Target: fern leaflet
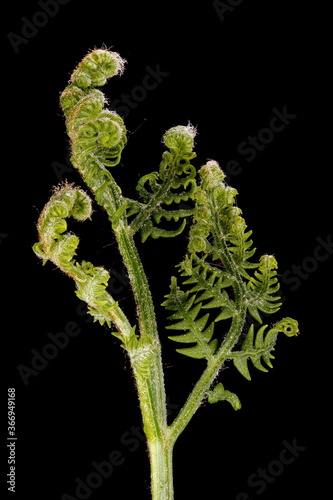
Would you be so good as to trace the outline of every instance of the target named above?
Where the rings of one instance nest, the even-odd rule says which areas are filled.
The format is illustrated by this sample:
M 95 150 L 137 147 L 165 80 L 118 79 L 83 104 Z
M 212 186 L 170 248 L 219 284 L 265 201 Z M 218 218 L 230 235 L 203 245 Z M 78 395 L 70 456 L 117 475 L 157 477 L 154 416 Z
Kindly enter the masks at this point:
M 248 310 L 255 320 L 262 324 L 259 310 L 267 314 L 271 314 L 277 312 L 283 302 L 277 302 L 281 297 L 274 295 L 280 288 L 276 275 L 277 261 L 272 255 L 263 255 L 260 259 L 259 270 L 254 272 L 254 277 L 251 276 L 247 284 Z
M 296 321 L 290 318 L 284 318 L 266 333 L 265 332 L 268 326 L 269 325 L 262 325 L 255 336 L 253 323 L 250 327 L 240 351 L 233 352 L 230 358 L 232 358 L 235 366 L 238 370 L 246 379 L 251 380 L 251 376 L 248 367 L 248 359 L 251 359 L 253 366 L 262 371 L 266 372 L 268 371 L 266 367 L 261 364 L 261 359 L 265 362 L 268 367 L 272 368 L 271 360 L 275 357 L 271 354 L 275 347 L 277 337 L 278 333 L 282 332 L 289 337 L 294 336 L 298 334 L 298 325 Z
M 182 335 L 168 337 L 172 340 L 185 343 L 195 343 L 195 346 L 182 349 L 177 349 L 177 352 L 184 354 L 190 357 L 200 359 L 205 358 L 208 360 L 212 358 L 217 347 L 217 339 L 212 339 L 214 331 L 214 322 L 210 322 L 208 327 L 206 328 L 209 318 L 209 313 L 197 318 L 203 303 L 200 303 L 194 306 L 195 296 L 187 292 L 183 292 L 177 284 L 176 278 L 172 277 L 170 289 L 170 294 L 166 295 L 167 299 L 162 305 L 168 310 L 173 310 L 177 311 L 168 318 L 179 321 L 166 327 L 167 329 L 182 330 L 188 330 L 188 332 Z
M 159 171 L 144 175 L 139 181 L 136 188 L 143 202 L 129 200 L 128 216 L 136 215 L 130 226 L 133 234 L 139 230 L 143 242 L 150 236 L 154 238 L 175 236 L 183 231 L 186 221 L 184 220 L 176 230 L 164 229 L 157 226 L 162 219 L 178 221 L 193 214 L 193 209 L 167 209 L 162 206 L 178 205 L 183 201 L 187 201 L 194 197 L 196 186 L 195 178 L 196 174 L 195 167 L 189 162 L 197 155 L 193 152 L 195 131 L 192 125 L 173 127 L 164 134 L 163 141 L 169 150 L 163 153 Z

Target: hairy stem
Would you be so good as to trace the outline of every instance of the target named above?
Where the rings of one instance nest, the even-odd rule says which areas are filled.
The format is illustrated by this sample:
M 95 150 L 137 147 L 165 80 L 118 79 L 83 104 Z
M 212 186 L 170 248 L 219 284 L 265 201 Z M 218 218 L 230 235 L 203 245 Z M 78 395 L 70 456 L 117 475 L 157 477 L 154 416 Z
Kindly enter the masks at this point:
M 113 224 L 113 229 L 121 256 L 128 273 L 136 306 L 140 335 L 140 342 L 125 346 L 130 357 L 137 388 L 145 432 L 150 453 L 152 490 L 153 500 L 168 500 L 173 498 L 172 480 L 170 474 L 170 454 L 159 451 L 169 449 L 166 444 L 167 434 L 167 423 L 166 400 L 164 384 L 164 376 L 161 357 L 161 350 L 158 335 L 154 307 L 147 279 L 136 247 L 125 217 L 121 217 Z M 116 185 L 111 175 L 108 184 L 103 191 L 103 205 L 112 221 L 113 215 L 122 205 L 123 201 L 116 188 Z M 90 182 L 90 187 L 96 194 L 96 190 L 101 187 L 97 182 Z M 156 483 L 160 483 L 159 488 Z
M 132 349 L 128 349 L 131 360 L 137 388 L 149 453 L 151 469 L 151 487 L 153 500 L 173 500 L 172 468 L 171 457 L 172 450 L 168 443 L 166 401 L 164 383 L 164 376 L 161 357 L 161 348 L 158 336 L 153 304 L 147 280 L 137 250 L 125 224 L 121 223 L 114 230 L 119 248 L 129 275 L 136 304 L 141 335 L 138 344 Z

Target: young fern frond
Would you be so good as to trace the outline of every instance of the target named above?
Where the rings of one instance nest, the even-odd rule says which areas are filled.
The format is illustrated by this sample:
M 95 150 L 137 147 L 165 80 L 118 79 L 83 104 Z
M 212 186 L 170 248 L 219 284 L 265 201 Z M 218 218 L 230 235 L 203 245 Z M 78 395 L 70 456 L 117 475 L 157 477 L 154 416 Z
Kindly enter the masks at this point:
M 224 387 L 222 383 L 218 383 L 212 390 L 208 391 L 207 395 L 208 397 L 208 402 L 212 404 L 217 402 L 220 401 L 225 401 L 229 402 L 232 406 L 234 410 L 239 410 L 241 407 L 241 403 L 237 395 L 236 394 L 224 389 Z
M 183 201 L 193 199 L 196 186 L 196 168 L 189 162 L 197 155 L 193 152 L 195 131 L 192 125 L 172 127 L 163 135 L 163 142 L 170 150 L 163 152 L 159 170 L 143 176 L 139 181 L 136 188 L 144 203 L 129 201 L 128 215 L 136 215 L 130 226 L 133 234 L 140 230 L 142 242 L 150 236 L 154 238 L 163 237 L 172 237 L 181 233 L 187 224 L 184 218 L 193 214 L 193 209 L 166 209 L 165 206 L 179 205 Z M 168 222 L 172 219 L 176 222 L 180 219 L 184 219 L 180 226 L 175 230 L 165 229 L 158 227 L 154 223 L 159 224 L 164 217 Z
M 41 212 L 37 225 L 39 237 L 39 241 L 33 247 L 35 254 L 42 259 L 44 264 L 49 260 L 75 281 L 77 289 L 75 294 L 88 305 L 88 312 L 102 325 L 106 324 L 110 329 L 112 321 L 119 331 L 110 333 L 123 340 L 130 336 L 132 329 L 117 303 L 106 290 L 110 276 L 107 270 L 101 267 L 96 267 L 88 261 L 75 262 L 76 251 L 79 244 L 79 238 L 71 233 L 66 233 L 67 227 L 66 218 L 72 217 L 80 221 L 90 218 L 92 210 L 90 197 L 82 190 L 69 184 L 65 184 L 55 190 L 49 201 Z
M 175 442 L 205 398 L 211 403 L 227 400 L 237 411 L 241 406 L 238 397 L 215 381 L 225 361 L 231 360 L 245 378 L 250 379 L 248 360 L 259 370 L 268 371 L 262 362 L 271 367 L 272 354 L 278 333 L 282 332 L 289 336 L 298 335 L 298 326 L 295 320 L 286 317 L 267 331 L 268 325 L 262 326 L 256 334 L 252 323 L 242 344 L 238 347 L 248 315 L 261 323 L 261 313 L 274 314 L 281 305 L 276 294 L 279 288 L 276 272 L 277 263 L 274 257 L 264 254 L 256 263 L 251 260 L 255 253 L 246 224 L 236 203 L 237 191 L 224 183 L 225 176 L 216 161 L 210 161 L 197 171 L 191 162 L 195 158 L 194 147 L 195 128 L 190 125 L 172 127 L 164 133 L 163 142 L 168 150 L 163 152 L 159 170 L 143 176 L 136 186 L 140 201 L 126 198 L 108 168 L 119 164 L 127 138 L 124 121 L 116 112 L 106 108 L 106 97 L 95 87 L 103 86 L 109 78 L 122 73 L 125 61 L 117 53 L 98 48 L 88 53 L 73 72 L 68 85 L 62 93 L 60 99 L 71 147 L 71 159 L 98 204 L 105 209 L 129 278 L 135 303 L 137 324 L 132 326 L 119 305 L 107 291 L 109 272 L 86 261 L 77 262 L 75 258 L 79 240 L 77 236 L 67 231 L 67 218 L 72 217 L 82 222 L 91 216 L 91 200 L 84 191 L 70 184 L 64 184 L 57 188 L 41 213 L 38 222 L 39 242 L 34 245 L 34 251 L 44 264 L 49 260 L 75 281 L 77 297 L 87 303 L 89 313 L 102 325 L 117 327 L 111 333 L 118 338 L 129 357 L 138 393 L 151 464 L 151 491 L 153 500 L 173 500 L 172 452 Z M 165 309 L 172 312 L 168 319 L 173 322 L 166 328 L 184 332 L 168 337 L 174 341 L 188 345 L 176 351 L 193 358 L 205 359 L 206 367 L 175 419 L 168 426 L 161 347 L 152 295 L 134 239 L 134 234 L 139 233 L 143 242 L 148 238 L 173 237 L 184 231 L 188 218 L 192 218 L 187 253 L 178 267 L 181 282 L 179 286 L 176 277 L 171 278 L 170 292 L 163 303 Z M 164 221 L 181 222 L 177 228 L 164 227 Z M 181 204 L 190 200 L 191 206 L 182 209 Z M 220 330 L 220 337 L 215 336 L 215 324 Z
M 99 49 L 87 54 L 72 73 L 69 84 L 62 93 L 60 97 L 60 103 L 66 119 L 66 128 L 71 142 L 71 161 L 95 196 L 97 203 L 105 208 L 108 213 L 111 223 L 116 227 L 124 215 L 127 205 L 120 188 L 116 183 L 108 168 L 119 164 L 123 149 L 127 141 L 126 128 L 122 119 L 117 113 L 105 108 L 106 100 L 103 93 L 94 87 L 104 85 L 109 78 L 122 73 L 125 62 L 117 53 Z

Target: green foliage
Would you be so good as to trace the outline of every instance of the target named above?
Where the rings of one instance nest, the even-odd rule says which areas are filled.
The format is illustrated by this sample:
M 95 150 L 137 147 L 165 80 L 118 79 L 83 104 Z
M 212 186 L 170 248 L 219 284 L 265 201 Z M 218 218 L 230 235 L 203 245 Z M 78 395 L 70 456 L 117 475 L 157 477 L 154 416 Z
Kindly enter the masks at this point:
M 167 301 L 163 303 L 166 309 L 177 310 L 168 318 L 174 320 L 181 320 L 167 327 L 176 330 L 189 330 L 189 332 L 183 335 L 170 337 L 172 340 L 187 343 L 196 343 L 195 347 L 188 347 L 184 349 L 177 349 L 178 352 L 194 358 L 202 358 L 211 359 L 217 347 L 217 339 L 211 340 L 214 332 L 214 323 L 210 322 L 208 327 L 206 328 L 209 318 L 209 313 L 197 318 L 203 303 L 199 303 L 193 307 L 195 300 L 195 295 L 189 295 L 189 292 L 182 292 L 176 282 L 176 278 L 173 278 L 170 289 L 170 293 Z
M 258 271 L 255 271 L 254 276 L 250 278 L 247 284 L 248 297 L 248 310 L 255 320 L 262 324 L 262 320 L 258 310 L 259 310 L 267 314 L 272 314 L 278 311 L 282 303 L 277 301 L 281 298 L 275 295 L 274 295 L 280 288 L 276 275 L 277 261 L 273 256 L 267 255 L 262 255 L 260 259 Z
M 280 287 L 276 275 L 277 261 L 273 256 L 267 255 L 260 256 L 259 262 L 250 262 L 256 250 L 251 248 L 253 243 L 249 238 L 253 232 L 248 231 L 240 209 L 236 204 L 237 191 L 224 183 L 225 175 L 216 162 L 210 161 L 199 170 L 201 182 L 197 187 L 195 194 L 196 202 L 192 225 L 189 232 L 190 236 L 187 255 L 182 263 L 178 266 L 181 276 L 189 276 L 181 285 L 195 285 L 185 292 L 176 286 L 174 277 L 171 286 L 171 290 L 167 300 L 163 304 L 166 309 L 177 311 L 169 319 L 182 319 L 180 323 L 172 324 L 167 328 L 189 330 L 185 335 L 170 338 L 180 342 L 196 342 L 197 346 L 177 351 L 189 356 L 209 359 L 215 354 L 218 340 L 212 340 L 214 323 L 230 318 L 235 322 L 239 321 L 240 311 L 249 312 L 256 321 L 262 323 L 260 312 L 271 314 L 277 312 L 281 304 L 275 294 Z M 220 311 L 207 329 L 200 328 L 203 324 L 203 319 L 198 316 L 200 310 L 210 310 L 216 308 Z M 243 321 L 239 324 L 243 328 L 246 319 L 243 313 Z M 256 269 L 253 276 L 248 273 L 252 269 Z M 232 347 L 238 341 L 235 334 Z M 209 313 L 203 317 L 208 322 Z M 241 334 L 242 328 L 239 328 L 238 338 Z
M 175 277 L 172 278 L 170 294 L 166 296 L 167 300 L 161 304 L 168 310 L 178 311 L 168 317 L 172 320 L 182 320 L 166 327 L 169 329 L 180 330 L 189 330 L 186 334 L 168 337 L 172 340 L 185 343 L 196 343 L 195 346 L 176 350 L 178 352 L 197 359 L 204 358 L 208 360 L 212 358 L 218 346 L 218 339 L 212 339 L 214 332 L 214 325 L 218 321 L 232 317 L 235 312 L 235 304 L 224 288 L 231 287 L 231 281 L 225 276 L 221 270 L 212 266 L 195 256 L 186 256 L 185 260 L 178 266 L 182 276 L 191 276 L 183 281 L 183 285 L 193 285 L 186 292 L 182 291 L 178 285 Z M 206 310 L 216 308 L 220 310 L 219 315 L 212 320 Z

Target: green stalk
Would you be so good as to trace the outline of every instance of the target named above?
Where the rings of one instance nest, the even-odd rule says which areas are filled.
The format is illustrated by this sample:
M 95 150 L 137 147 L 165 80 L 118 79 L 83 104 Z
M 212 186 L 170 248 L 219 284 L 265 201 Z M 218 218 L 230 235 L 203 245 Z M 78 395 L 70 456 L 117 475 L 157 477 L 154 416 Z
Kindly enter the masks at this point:
M 222 364 L 229 356 L 232 347 L 242 331 L 246 315 L 246 306 L 243 304 L 237 316 L 234 316 L 229 332 L 221 347 L 214 357 L 212 361 L 209 361 L 206 368 L 196 384 L 195 385 L 182 408 L 175 419 L 170 426 L 170 438 L 173 445 L 186 427 L 198 409 L 218 374 Z
M 164 378 L 161 355 L 161 348 L 158 336 L 154 308 L 147 280 L 133 240 L 129 233 L 129 229 L 125 222 L 121 222 L 114 230 L 121 254 L 129 275 L 137 308 L 138 318 L 141 336 L 137 346 L 136 344 L 134 349 L 128 348 L 128 353 L 130 357 L 137 388 L 145 433 L 146 434 L 149 453 L 151 473 L 151 492 L 153 500 L 173 500 L 172 461 L 172 449 L 169 438 L 167 424 L 166 399 L 165 395 Z
M 161 347 L 159 339 L 153 302 L 147 279 L 135 244 L 125 217 L 121 216 L 115 221 L 114 214 L 122 208 L 124 202 L 118 186 L 110 174 L 108 184 L 104 189 L 100 200 L 109 216 L 121 256 L 128 273 L 136 306 L 140 335 L 139 341 L 132 343 L 126 343 L 125 347 L 130 358 L 137 389 L 150 458 L 152 496 L 152 500 L 173 500 L 172 470 L 172 450 L 169 443 L 167 421 L 166 400 L 161 352 Z M 83 170 L 79 169 L 84 179 L 95 194 L 103 186 L 97 178 L 91 178 L 88 183 Z

